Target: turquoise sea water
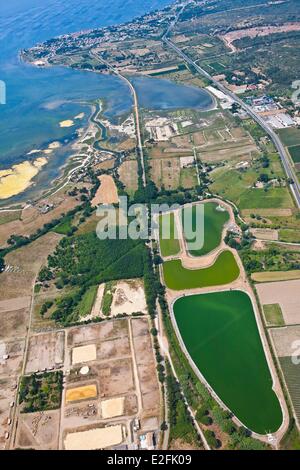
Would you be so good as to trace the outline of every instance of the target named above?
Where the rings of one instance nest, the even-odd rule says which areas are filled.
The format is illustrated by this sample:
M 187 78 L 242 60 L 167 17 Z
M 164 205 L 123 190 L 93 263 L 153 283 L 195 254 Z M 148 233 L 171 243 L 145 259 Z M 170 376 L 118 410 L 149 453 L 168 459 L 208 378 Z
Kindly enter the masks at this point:
M 125 83 L 113 76 L 106 76 L 63 68 L 49 68 L 41 69 L 22 63 L 17 55 L 21 49 L 30 47 L 39 42 L 64 33 L 124 22 L 151 10 L 166 6 L 171 0 L 111 0 L 108 7 L 107 0 L 9 0 L 0 0 L 0 79 L 6 83 L 7 91 L 7 105 L 0 105 L 0 169 L 8 168 L 13 164 L 28 159 L 27 153 L 36 148 L 45 148 L 49 142 L 60 140 L 65 143 L 63 149 L 52 154 L 48 163 L 39 175 L 36 188 L 59 175 L 61 168 L 72 151 L 68 145 L 75 137 L 75 130 L 86 123 L 89 109 L 77 101 L 105 98 L 106 108 L 105 113 L 108 118 L 113 119 L 129 111 L 132 104 L 130 94 Z M 167 91 L 168 85 L 157 79 L 137 79 L 138 93 L 142 105 L 146 106 L 150 104 L 154 109 L 174 107 L 174 97 L 176 93 L 178 107 L 206 106 L 207 97 L 200 91 L 201 96 L 194 96 L 195 90 L 176 90 Z M 86 112 L 85 121 L 76 121 L 76 127 L 62 129 L 59 125 L 60 121 L 73 118 L 82 111 Z M 31 196 L 32 189 L 15 199 L 13 201 Z

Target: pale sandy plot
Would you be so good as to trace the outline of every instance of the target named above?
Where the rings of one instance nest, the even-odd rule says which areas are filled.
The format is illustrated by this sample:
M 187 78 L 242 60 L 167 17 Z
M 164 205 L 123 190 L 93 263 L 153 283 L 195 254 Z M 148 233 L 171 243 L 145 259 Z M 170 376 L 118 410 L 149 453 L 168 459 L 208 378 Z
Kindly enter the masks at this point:
M 281 307 L 285 323 L 286 324 L 300 324 L 300 280 L 288 280 L 290 281 L 275 282 L 258 284 L 256 287 L 260 300 L 263 305 L 274 304 L 278 303 Z
M 145 294 L 142 281 L 137 280 L 133 280 L 128 282 L 124 281 L 118 282 L 116 286 L 114 291 L 113 300 L 111 308 L 111 315 L 114 316 L 118 314 L 123 313 L 131 314 L 135 312 L 139 312 L 146 313 L 147 309 Z
M 94 344 L 89 344 L 91 345 L 82 346 L 73 348 L 72 353 L 72 363 L 73 365 L 79 363 L 87 362 L 91 361 L 96 360 L 96 345 Z
M 102 175 L 99 177 L 100 185 L 92 201 L 92 206 L 96 206 L 100 204 L 109 204 L 118 203 L 119 200 L 118 195 L 117 188 L 113 179 L 111 175 Z
M 278 239 L 278 230 L 268 229 L 252 228 L 254 229 L 250 229 L 251 234 L 255 236 L 258 239 L 269 240 L 273 241 L 277 241 Z
M 102 400 L 101 406 L 102 418 L 105 419 L 123 415 L 124 411 L 124 405 L 125 397 L 118 397 L 120 398 L 111 399 L 103 401 Z
M 67 435 L 64 442 L 65 448 L 67 450 L 91 450 L 100 449 L 120 444 L 123 439 L 122 425 L 117 425 L 104 428 L 96 428 L 85 431 L 69 433 Z

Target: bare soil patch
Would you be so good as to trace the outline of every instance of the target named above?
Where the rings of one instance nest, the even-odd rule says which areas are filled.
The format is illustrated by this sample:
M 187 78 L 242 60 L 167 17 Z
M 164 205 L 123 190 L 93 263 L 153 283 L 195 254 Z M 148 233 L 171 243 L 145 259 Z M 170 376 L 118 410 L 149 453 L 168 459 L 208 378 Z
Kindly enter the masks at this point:
M 55 411 L 50 411 L 25 414 L 20 414 L 17 433 L 17 447 L 24 448 L 34 448 L 38 450 L 55 450 L 58 446 L 59 422 L 60 414 L 59 410 Z
M 299 341 L 300 335 L 300 325 L 295 326 L 290 326 L 282 328 L 273 328 L 269 330 L 271 334 L 275 347 L 278 357 L 291 357 L 295 353 L 296 349 L 295 343 Z
M 111 309 L 111 315 L 113 316 L 124 313 L 131 314 L 137 312 L 147 313 L 147 308 L 143 282 L 142 280 L 132 280 L 130 281 L 121 281 L 117 283 L 115 287 Z
M 38 334 L 30 337 L 27 359 L 26 369 L 26 373 L 41 371 L 45 369 L 51 369 L 62 365 L 64 361 L 64 339 L 65 333 L 62 331 L 58 332 L 54 332 Z
M 102 175 L 99 177 L 100 185 L 96 193 L 96 194 L 91 202 L 92 206 L 96 206 L 100 204 L 109 204 L 118 203 L 119 199 L 118 196 L 118 192 L 113 178 L 109 175 Z
M 131 193 L 137 190 L 138 188 L 138 177 L 137 172 L 138 168 L 137 161 L 135 160 L 127 160 L 123 162 L 119 168 L 119 175 L 121 180 L 125 186 L 129 193 Z
M 256 288 L 262 305 L 279 303 L 283 314 L 285 325 L 300 324 L 300 280 L 292 280 L 290 281 L 257 284 Z
M 250 229 L 251 234 L 257 238 L 260 239 L 266 240 L 277 241 L 279 237 L 278 232 L 277 230 L 270 229 L 256 228 L 252 228 L 254 229 Z

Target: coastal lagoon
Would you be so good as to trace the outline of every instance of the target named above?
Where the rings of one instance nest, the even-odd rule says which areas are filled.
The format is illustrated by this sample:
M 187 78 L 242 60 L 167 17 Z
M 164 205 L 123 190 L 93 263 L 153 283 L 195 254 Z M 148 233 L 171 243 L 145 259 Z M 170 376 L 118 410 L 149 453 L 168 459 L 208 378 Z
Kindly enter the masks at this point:
M 266 359 L 258 330 L 251 300 L 247 294 L 241 291 L 228 291 L 182 297 L 177 300 L 173 307 L 175 317 L 180 334 L 187 350 L 194 363 L 209 384 L 225 404 L 240 420 L 247 427 L 253 431 L 262 434 L 278 431 L 283 418 L 279 401 L 272 387 L 272 379 Z
M 112 76 L 102 76 L 91 73 L 63 68 L 51 68 L 39 69 L 23 63 L 19 59 L 19 51 L 57 35 L 70 32 L 124 22 L 151 10 L 169 4 L 168 0 L 112 0 L 108 9 L 105 0 L 66 0 L 62 2 L 58 0 L 46 0 L 42 2 L 35 0 L 12 0 L 1 5 L 0 32 L 0 79 L 6 83 L 7 93 L 7 105 L 0 105 L 0 170 L 8 170 L 12 165 L 28 160 L 28 153 L 35 149 L 46 148 L 50 142 L 59 141 L 64 144 L 63 148 L 53 153 L 39 175 L 37 181 L 36 189 L 47 186 L 51 180 L 59 175 L 61 168 L 71 154 L 70 144 L 76 137 L 76 130 L 86 125 L 90 109 L 79 102 L 100 99 L 105 100 L 105 115 L 110 119 L 114 119 L 130 110 L 132 103 L 132 99 L 125 83 Z M 59 122 L 72 119 L 84 111 L 85 117 L 81 120 L 76 120 L 74 126 L 66 128 L 60 127 Z M 32 191 L 28 191 L 19 197 L 7 200 L 7 204 L 32 196 Z
M 144 108 L 155 110 L 163 110 L 184 109 L 186 108 L 206 111 L 214 107 L 214 100 L 210 94 L 205 90 L 192 86 L 178 84 L 165 79 L 160 79 L 142 76 L 144 77 L 135 77 L 131 80 L 137 92 L 139 103 Z

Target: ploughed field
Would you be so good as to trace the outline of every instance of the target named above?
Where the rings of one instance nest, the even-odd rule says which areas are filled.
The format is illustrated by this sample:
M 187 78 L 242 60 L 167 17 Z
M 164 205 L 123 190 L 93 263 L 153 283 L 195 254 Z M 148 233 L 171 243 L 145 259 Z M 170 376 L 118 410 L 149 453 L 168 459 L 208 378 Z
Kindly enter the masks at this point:
M 279 401 L 275 393 L 272 389 L 272 378 L 266 359 L 258 330 L 251 300 L 247 294 L 241 291 L 228 291 L 180 297 L 173 305 L 174 314 L 181 337 L 190 356 L 200 372 L 227 407 L 233 412 L 246 427 L 257 433 L 264 434 L 277 431 L 282 422 L 282 413 Z
M 234 256 L 231 251 L 225 250 L 219 255 L 213 265 L 209 267 L 200 269 L 188 269 L 184 268 L 180 260 L 171 260 L 164 263 L 163 268 L 164 280 L 167 287 L 173 290 L 181 290 L 223 285 L 233 282 L 239 277 L 240 271 Z
M 207 254 L 216 249 L 221 243 L 223 227 L 229 219 L 229 214 L 227 210 L 220 210 L 219 205 L 213 202 L 204 203 L 204 227 L 202 227 L 204 238 L 202 247 L 197 249 L 193 248 L 193 243 L 194 239 L 186 237 L 187 247 L 190 254 L 194 256 L 202 256 Z M 187 220 L 189 224 L 192 220 L 192 226 L 195 231 L 197 226 L 201 221 L 197 222 L 197 206 L 195 205 L 186 209 L 187 213 Z M 200 226 L 197 230 L 201 230 Z

